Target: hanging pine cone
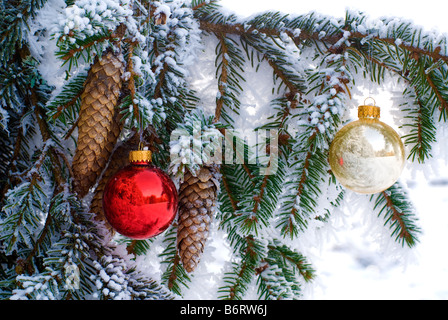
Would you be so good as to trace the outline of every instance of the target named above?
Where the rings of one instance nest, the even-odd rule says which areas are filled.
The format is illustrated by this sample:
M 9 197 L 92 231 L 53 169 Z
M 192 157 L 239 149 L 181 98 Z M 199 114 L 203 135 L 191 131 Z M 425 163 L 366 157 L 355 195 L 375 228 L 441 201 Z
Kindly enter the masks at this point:
M 118 56 L 111 51 L 106 51 L 103 56 L 92 65 L 85 83 L 84 90 L 81 97 L 81 105 L 79 114 L 78 131 L 78 142 L 72 165 L 74 176 L 74 189 L 80 197 L 85 196 L 93 185 L 105 167 L 119 135 L 121 130 L 118 110 L 116 109 L 122 85 L 122 76 L 124 68 L 124 64 Z
M 177 243 L 180 258 L 184 267 L 187 272 L 193 272 L 199 263 L 209 232 L 209 228 L 212 220 L 217 197 L 217 192 L 219 184 L 217 179 L 218 169 L 214 166 L 207 167 L 203 166 L 195 176 L 187 170 L 184 177 L 184 181 L 179 188 L 179 207 L 178 220 Z

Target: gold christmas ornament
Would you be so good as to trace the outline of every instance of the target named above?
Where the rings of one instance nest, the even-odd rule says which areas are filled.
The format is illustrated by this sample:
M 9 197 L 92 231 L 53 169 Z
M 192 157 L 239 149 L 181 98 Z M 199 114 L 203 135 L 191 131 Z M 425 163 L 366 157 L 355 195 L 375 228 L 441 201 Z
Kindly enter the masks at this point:
M 343 127 L 336 135 L 330 147 L 329 157 L 329 161 L 332 171 L 339 182 L 345 187 L 358 193 L 367 194 L 372 194 L 384 191 L 394 184 L 400 176 L 405 164 L 405 155 L 404 146 L 400 137 L 395 130 L 388 125 L 379 120 L 380 116 L 380 108 L 373 105 L 363 105 L 358 107 L 358 120 L 350 123 Z

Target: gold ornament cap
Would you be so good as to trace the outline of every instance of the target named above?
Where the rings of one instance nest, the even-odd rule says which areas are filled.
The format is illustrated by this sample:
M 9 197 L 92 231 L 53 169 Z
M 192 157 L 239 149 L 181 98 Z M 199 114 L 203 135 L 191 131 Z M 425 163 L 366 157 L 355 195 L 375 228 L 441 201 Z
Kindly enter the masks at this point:
M 366 118 L 379 119 L 380 117 L 380 107 L 376 106 L 375 104 L 375 100 L 372 98 L 369 99 L 372 99 L 374 103 L 374 105 L 362 105 L 358 107 L 358 118 Z M 364 101 L 364 103 L 366 102 L 368 98 Z
M 129 155 L 129 159 L 130 163 L 141 162 L 145 162 L 150 163 L 152 160 L 152 154 L 150 150 L 143 150 L 139 149 L 141 150 L 135 150 L 130 152 Z

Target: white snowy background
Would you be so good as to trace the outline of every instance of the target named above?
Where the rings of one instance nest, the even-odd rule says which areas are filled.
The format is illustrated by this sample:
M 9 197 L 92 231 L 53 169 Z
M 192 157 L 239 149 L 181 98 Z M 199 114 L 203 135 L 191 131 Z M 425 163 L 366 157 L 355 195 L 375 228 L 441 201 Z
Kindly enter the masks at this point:
M 408 189 L 409 194 L 415 206 L 422 233 L 419 244 L 411 250 L 397 250 L 378 223 L 378 219 L 364 206 L 357 207 L 356 203 L 361 197 L 349 192 L 344 205 L 339 212 L 334 213 L 329 225 L 322 232 L 322 237 L 318 243 L 309 243 L 307 254 L 317 272 L 317 277 L 313 285 L 305 293 L 304 299 L 448 299 L 448 246 L 445 236 L 448 230 L 448 127 L 441 132 L 433 154 L 433 159 L 424 166 L 407 165 L 400 179 Z M 276 10 L 287 13 L 307 13 L 312 11 L 336 17 L 344 17 L 346 9 L 363 11 L 371 18 L 392 16 L 410 20 L 430 31 L 441 33 L 448 33 L 448 21 L 444 16 L 443 3 L 439 1 L 425 1 L 425 4 L 406 1 L 331 1 L 325 0 L 303 1 L 281 0 L 222 0 L 221 4 L 240 15 L 245 16 L 268 10 Z M 384 88 L 374 96 L 382 110 L 382 120 L 397 128 L 389 117 L 394 107 L 393 88 Z M 353 101 L 355 111 L 356 105 L 363 102 L 363 97 L 359 95 Z M 260 78 L 250 86 L 255 89 L 261 82 Z M 253 119 L 258 119 L 260 114 L 252 110 Z
M 369 206 L 366 197 L 347 192 L 343 207 L 332 213 L 332 219 L 316 232 L 316 228 L 310 228 L 310 232 L 299 239 L 296 247 L 309 259 L 318 274 L 312 285 L 304 286 L 304 299 L 448 299 L 448 245 L 446 239 L 448 228 L 448 127 L 439 130 L 438 144 L 434 147 L 432 159 L 423 166 L 413 164 L 406 167 L 400 178 L 414 203 L 422 232 L 419 244 L 412 250 L 403 249 L 390 238 L 388 229 L 382 226 L 382 218 L 378 219 Z M 425 1 L 424 6 L 420 3 L 412 4 L 407 1 L 338 1 L 250 0 L 221 0 L 223 6 L 243 17 L 267 10 L 277 10 L 287 13 L 300 14 L 312 11 L 336 17 L 344 17 L 346 9 L 361 10 L 372 18 L 383 16 L 394 16 L 411 20 L 429 31 L 448 32 L 448 22 L 440 1 Z M 229 260 L 231 250 L 225 240 L 225 236 L 215 225 L 199 266 L 185 295 L 184 299 L 216 299 L 221 273 Z M 234 127 L 248 130 L 261 124 L 269 114 L 269 104 L 271 100 L 272 74 L 268 66 L 262 66 L 258 74 L 250 74 L 253 70 L 247 70 L 245 76 L 251 80 L 244 84 L 241 115 Z M 191 81 L 200 94 L 203 105 L 213 111 L 217 89 L 214 64 L 216 43 L 211 39 L 205 43 L 199 62 L 189 68 Z M 381 110 L 382 120 L 398 130 L 400 119 L 397 112 L 399 98 L 397 88 L 391 85 L 372 92 Z M 38 43 L 31 36 L 30 41 L 33 52 L 43 57 L 40 69 L 44 78 L 56 85 L 62 74 L 57 60 L 50 54 L 55 51 L 54 42 Z M 158 256 L 164 246 L 155 239 L 155 249 L 147 256 L 138 258 L 141 268 L 156 279 L 162 275 Z M 65 6 L 63 0 L 49 0 L 49 5 L 40 13 L 38 20 L 45 24 L 58 15 L 57 8 Z M 354 98 L 349 103 L 355 114 L 357 106 L 365 100 L 365 91 L 353 89 Z M 254 285 L 247 298 L 257 298 Z

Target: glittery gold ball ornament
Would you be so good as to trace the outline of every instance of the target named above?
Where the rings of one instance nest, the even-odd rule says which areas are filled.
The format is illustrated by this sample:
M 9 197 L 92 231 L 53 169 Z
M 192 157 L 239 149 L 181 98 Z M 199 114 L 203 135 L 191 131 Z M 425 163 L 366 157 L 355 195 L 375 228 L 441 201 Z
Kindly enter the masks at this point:
M 330 147 L 329 156 L 329 161 L 332 171 L 339 182 L 345 187 L 358 193 L 367 194 L 372 194 L 384 191 L 394 184 L 398 179 L 404 167 L 405 161 L 405 153 L 403 144 L 400 137 L 394 129 L 379 120 L 380 116 L 380 108 L 372 105 L 363 105 L 358 107 L 358 115 L 359 119 L 348 124 L 341 129 L 336 135 Z

